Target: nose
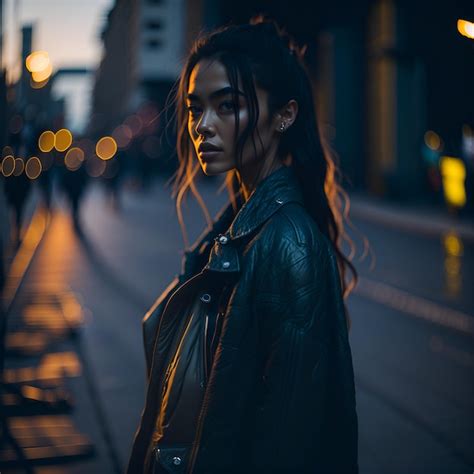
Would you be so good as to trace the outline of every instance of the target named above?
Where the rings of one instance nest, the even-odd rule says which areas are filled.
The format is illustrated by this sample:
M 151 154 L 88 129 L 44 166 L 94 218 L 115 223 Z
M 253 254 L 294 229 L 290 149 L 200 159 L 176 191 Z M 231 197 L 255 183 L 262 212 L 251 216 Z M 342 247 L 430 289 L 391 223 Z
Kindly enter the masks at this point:
M 204 111 L 202 114 L 200 119 L 196 126 L 196 131 L 199 135 L 206 136 L 214 136 L 215 132 L 212 116 L 212 111 Z

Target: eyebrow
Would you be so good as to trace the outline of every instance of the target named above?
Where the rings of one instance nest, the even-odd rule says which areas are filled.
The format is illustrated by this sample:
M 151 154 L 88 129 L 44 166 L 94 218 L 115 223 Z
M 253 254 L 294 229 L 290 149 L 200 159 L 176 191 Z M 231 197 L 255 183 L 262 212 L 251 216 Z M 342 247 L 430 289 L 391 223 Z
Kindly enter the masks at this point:
M 224 96 L 232 93 L 233 92 L 237 93 L 237 95 L 245 96 L 245 94 L 241 91 L 236 89 L 229 86 L 220 89 L 213 92 L 209 95 L 209 99 L 212 99 L 218 97 Z M 200 100 L 198 95 L 192 93 L 188 93 L 186 96 L 187 101 L 188 100 Z

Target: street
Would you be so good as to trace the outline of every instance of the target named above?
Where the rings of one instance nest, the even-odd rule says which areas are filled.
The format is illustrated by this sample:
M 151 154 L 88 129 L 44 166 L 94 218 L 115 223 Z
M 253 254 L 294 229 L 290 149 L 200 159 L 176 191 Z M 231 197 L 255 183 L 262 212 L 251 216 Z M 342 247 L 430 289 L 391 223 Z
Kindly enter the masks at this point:
M 454 245 L 441 236 L 437 238 L 393 229 L 359 217 L 353 223 L 369 240 L 377 261 L 372 269 L 370 256 L 356 266 L 360 273 L 360 284 L 348 301 L 352 322 L 350 337 L 354 362 L 359 423 L 360 474 L 451 473 L 470 473 L 474 465 L 474 368 L 473 331 L 474 299 L 472 291 L 474 251 L 473 242 L 457 240 L 457 256 L 447 255 L 446 248 Z M 58 285 L 77 299 L 85 319 L 79 335 L 80 342 L 72 342 L 69 350 L 77 354 L 83 370 L 66 381 L 74 395 L 75 405 L 72 416 L 76 427 L 91 439 L 95 449 L 95 457 L 51 468 L 39 468 L 37 472 L 104 473 L 124 468 L 144 401 L 145 371 L 141 334 L 141 317 L 180 269 L 182 241 L 172 199 L 159 180 L 148 192 L 125 190 L 120 211 L 114 210 L 102 188 L 93 185 L 85 197 L 81 211 L 84 235 L 80 240 L 74 233 L 64 204 L 60 201 L 31 265 L 20 293 L 35 284 L 38 291 L 47 284 L 50 291 Z M 196 203 L 190 202 L 184 214 L 193 242 L 205 224 Z M 215 185 L 200 188 L 213 216 L 223 204 L 226 196 L 213 196 Z M 448 273 L 446 260 L 457 257 L 457 273 Z M 361 254 L 361 242 L 359 238 L 357 256 Z

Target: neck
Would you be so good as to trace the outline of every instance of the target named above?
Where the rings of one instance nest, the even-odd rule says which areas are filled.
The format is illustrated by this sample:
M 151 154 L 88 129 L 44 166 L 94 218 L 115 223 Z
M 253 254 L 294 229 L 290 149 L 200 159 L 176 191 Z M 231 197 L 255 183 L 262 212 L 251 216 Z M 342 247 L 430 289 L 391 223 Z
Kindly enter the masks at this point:
M 245 166 L 239 171 L 237 171 L 237 176 L 241 187 L 244 200 L 247 201 L 253 191 L 263 179 L 278 169 L 285 165 L 291 165 L 291 155 L 289 155 L 283 160 L 274 156 L 273 160 L 265 160 L 261 166 L 261 169 L 259 170 L 260 163 L 252 163 Z

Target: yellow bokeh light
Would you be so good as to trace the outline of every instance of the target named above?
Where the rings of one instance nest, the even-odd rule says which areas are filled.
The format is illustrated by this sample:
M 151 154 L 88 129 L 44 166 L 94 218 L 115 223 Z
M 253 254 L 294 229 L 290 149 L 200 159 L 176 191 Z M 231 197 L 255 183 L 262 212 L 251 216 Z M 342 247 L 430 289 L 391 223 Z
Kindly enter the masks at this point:
M 463 161 L 458 158 L 446 156 L 442 156 L 440 164 L 443 183 L 444 195 L 447 202 L 452 205 L 458 207 L 463 207 L 466 202 L 466 195 L 464 182 L 466 175 L 466 170 Z
M 54 148 L 55 142 L 55 134 L 51 131 L 44 131 L 40 136 L 38 141 L 38 145 L 39 149 L 43 152 L 49 152 Z
M 96 152 L 97 156 L 103 160 L 109 160 L 114 156 L 117 151 L 117 144 L 115 140 L 111 136 L 107 136 L 101 138 L 96 145 Z
M 25 172 L 28 178 L 31 180 L 38 178 L 41 173 L 42 169 L 42 165 L 41 162 L 38 157 L 32 156 L 34 157 L 29 158 L 25 166 Z
M 50 59 L 48 53 L 45 51 L 34 51 L 26 58 L 25 63 L 26 67 L 31 73 L 35 72 L 39 72 L 45 70 L 50 64 Z
M 8 177 L 12 175 L 14 171 L 15 167 L 15 160 L 13 156 L 12 155 L 8 155 L 3 158 L 2 163 L 2 172 L 3 176 Z
M 427 131 L 424 136 L 425 143 L 429 148 L 433 150 L 437 150 L 440 148 L 441 142 L 440 137 L 435 132 L 431 131 Z
M 56 150 L 62 152 L 66 150 L 71 146 L 72 142 L 72 135 L 70 131 L 66 129 L 61 129 L 55 133 L 55 145 Z
M 21 158 L 16 158 L 15 160 L 15 164 L 13 172 L 14 177 L 15 176 L 20 176 L 23 172 L 25 167 L 24 160 Z
M 462 35 L 471 39 L 474 39 L 474 24 L 473 22 L 465 21 L 467 20 L 458 19 L 457 24 L 457 28 L 459 33 Z
M 48 66 L 44 69 L 40 71 L 31 73 L 31 76 L 34 82 L 40 83 L 46 81 L 51 76 L 52 72 L 52 65 L 48 63 Z
M 446 253 L 449 255 L 457 257 L 462 256 L 463 252 L 463 245 L 457 234 L 450 232 L 443 237 L 443 241 Z
M 461 265 L 460 259 L 455 257 L 450 256 L 445 259 L 444 265 L 446 273 L 450 275 L 456 275 L 460 273 Z
M 83 150 L 77 147 L 72 147 L 74 148 L 69 149 L 65 157 L 65 164 L 68 169 L 72 171 L 78 170 L 84 160 L 84 154 Z

